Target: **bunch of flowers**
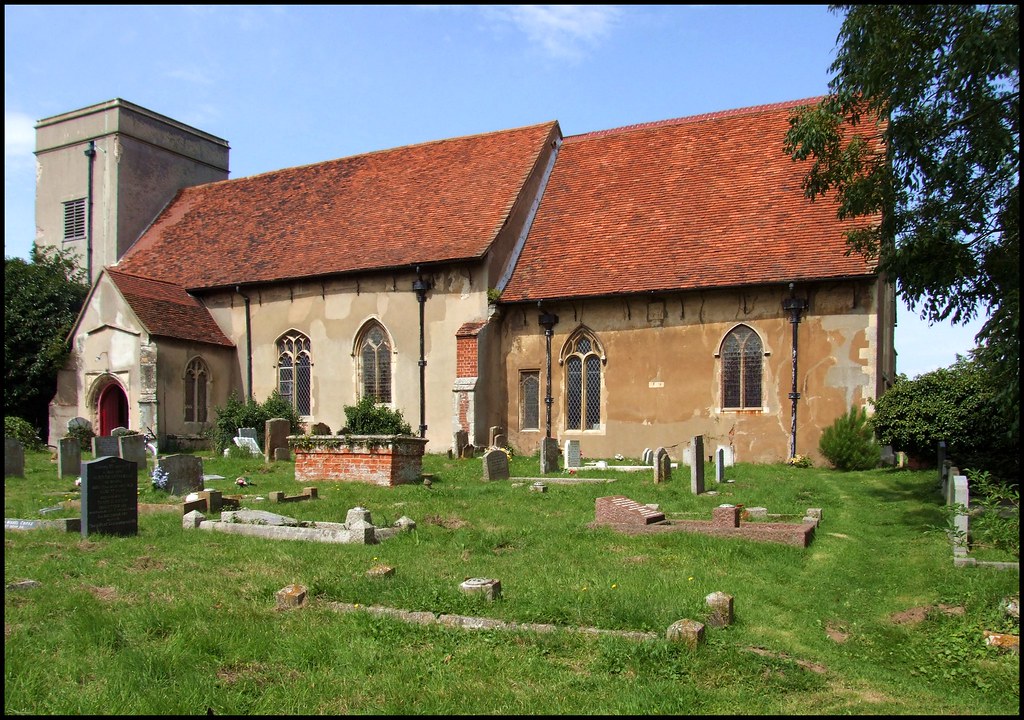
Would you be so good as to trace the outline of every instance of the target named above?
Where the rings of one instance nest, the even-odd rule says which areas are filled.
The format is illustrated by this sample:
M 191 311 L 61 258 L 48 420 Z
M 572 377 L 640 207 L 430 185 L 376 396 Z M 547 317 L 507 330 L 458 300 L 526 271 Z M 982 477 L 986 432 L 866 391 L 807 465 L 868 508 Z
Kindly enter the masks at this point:
M 151 479 L 153 487 L 159 489 L 166 489 L 169 481 L 169 476 L 166 470 L 158 465 L 152 470 Z
M 803 468 L 810 468 L 813 464 L 810 458 L 804 455 L 796 454 L 787 460 L 786 464 L 794 467 Z

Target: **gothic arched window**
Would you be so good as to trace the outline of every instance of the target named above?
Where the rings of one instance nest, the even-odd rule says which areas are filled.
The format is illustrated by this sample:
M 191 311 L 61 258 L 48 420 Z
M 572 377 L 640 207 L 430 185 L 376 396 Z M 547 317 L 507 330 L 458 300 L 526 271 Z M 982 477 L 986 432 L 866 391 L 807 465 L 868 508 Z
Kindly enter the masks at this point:
M 184 422 L 207 422 L 208 406 L 209 371 L 205 362 L 199 357 L 195 357 L 188 364 L 185 371 L 184 384 Z
M 756 332 L 746 325 L 739 325 L 731 330 L 723 340 L 721 352 L 722 407 L 736 409 L 760 409 L 762 405 L 762 382 L 763 348 L 761 341 Z
M 387 332 L 379 322 L 371 321 L 363 329 L 356 344 L 360 397 L 370 397 L 377 403 L 390 404 L 392 400 L 392 348 Z
M 310 340 L 304 335 L 296 331 L 291 331 L 280 338 L 277 343 L 279 355 L 278 362 L 278 389 L 283 399 L 294 407 L 298 415 L 307 416 L 311 414 L 311 359 Z

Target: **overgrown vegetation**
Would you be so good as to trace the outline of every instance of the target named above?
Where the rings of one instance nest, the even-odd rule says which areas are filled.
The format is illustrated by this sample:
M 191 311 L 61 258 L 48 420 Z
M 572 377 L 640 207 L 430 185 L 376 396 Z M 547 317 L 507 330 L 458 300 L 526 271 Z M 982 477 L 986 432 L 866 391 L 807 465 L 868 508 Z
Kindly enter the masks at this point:
M 219 454 L 236 447 L 233 441 L 239 428 L 251 427 L 255 429 L 258 437 L 264 437 L 266 421 L 280 417 L 289 420 L 291 434 L 302 433 L 302 423 L 294 407 L 283 398 L 275 388 L 267 399 L 261 403 L 251 398 L 244 402 L 233 392 L 224 406 L 215 408 L 216 421 L 208 432 L 212 447 Z
M 26 449 L 41 450 L 45 445 L 40 438 L 38 432 L 31 423 L 20 417 L 4 416 L 5 436 L 14 438 L 21 442 Z
M 867 470 L 876 467 L 880 460 L 880 447 L 876 441 L 871 419 L 867 416 L 866 408 L 851 407 L 847 413 L 837 418 L 829 427 L 825 428 L 819 440 L 819 451 L 835 468 L 842 471 Z
M 400 435 L 409 436 L 413 435 L 411 427 L 405 420 L 400 410 L 377 404 L 369 396 L 365 396 L 354 405 L 344 407 L 346 424 L 339 434 L 370 435 Z
M 434 483 L 387 488 L 358 483 L 318 482 L 319 500 L 276 505 L 260 500 L 273 491 L 300 494 L 291 463 L 201 455 L 211 488 L 237 494 L 236 477 L 253 479 L 242 506 L 278 512 L 300 520 L 342 522 L 352 506 L 368 507 L 375 525 L 386 527 L 405 514 L 417 528 L 376 545 L 341 545 L 265 539 L 182 529 L 180 502 L 139 473 L 139 535 L 131 537 L 81 536 L 43 529 L 5 532 L 5 712 L 10 715 L 184 714 L 255 715 L 429 714 L 708 715 L 1015 715 L 1019 705 L 1019 658 L 986 645 L 982 631 L 1017 632 L 1017 623 L 999 608 L 1005 598 L 1019 594 L 1019 572 L 954 566 L 933 471 L 877 470 L 841 473 L 824 468 L 731 465 L 717 495 L 692 495 L 686 479 L 654 484 L 649 474 L 581 469 L 576 476 L 616 482 L 548 484 L 548 493 L 529 492 L 529 482 L 483 482 L 481 461 L 427 454 L 423 467 Z M 596 498 L 611 494 L 659 505 L 669 518 L 706 519 L 721 502 L 765 507 L 781 521 L 800 522 L 808 506 L 824 509 L 814 540 L 807 549 L 687 533 L 627 535 L 591 526 Z M 78 497 L 72 482 L 59 479 L 47 453 L 26 453 L 26 478 L 6 478 L 5 515 L 18 518 L 76 517 L 73 505 L 60 513 L 39 511 Z M 332 610 L 332 602 L 538 623 L 654 633 L 645 641 L 572 632 L 470 630 Z M 717 590 L 735 597 L 735 624 L 706 630 L 706 644 L 694 652 L 665 640 L 665 629 L 680 618 L 704 619 L 707 595 Z M 468 577 L 500 578 L 503 596 L 493 603 L 457 589 Z M 280 612 L 274 594 L 293 582 L 308 588 L 306 607 Z M 513 477 L 534 478 L 540 458 L 516 455 L 510 462 Z M 391 577 L 369 577 L 366 571 L 381 564 L 396 569 Z M 36 580 L 38 587 L 14 590 L 11 583 Z
M 1019 525 L 1019 486 L 1012 486 L 996 480 L 987 472 L 967 469 L 964 473 L 968 479 L 970 509 L 961 504 L 947 506 L 946 511 L 950 533 L 959 534 L 953 519 L 957 515 L 969 514 L 969 538 L 959 538 L 975 550 L 992 549 L 1010 554 L 1019 559 L 1020 530 Z

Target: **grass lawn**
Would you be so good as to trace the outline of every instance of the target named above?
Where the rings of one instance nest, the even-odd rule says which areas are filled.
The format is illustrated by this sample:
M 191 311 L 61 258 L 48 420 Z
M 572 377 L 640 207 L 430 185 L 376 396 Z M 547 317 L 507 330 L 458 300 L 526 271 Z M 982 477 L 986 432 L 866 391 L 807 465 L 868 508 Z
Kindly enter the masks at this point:
M 1019 633 L 999 605 L 1019 592 L 1019 571 L 954 567 L 934 471 L 883 470 L 852 472 L 741 464 L 727 469 L 728 483 L 716 485 L 709 465 L 706 494 L 694 497 L 685 465 L 667 483 L 653 484 L 653 472 L 580 471 L 614 483 L 549 485 L 546 493 L 529 491 L 540 470 L 537 457 L 513 457 L 511 474 L 531 480 L 483 482 L 481 459 L 423 458 L 434 484 L 386 488 L 354 483 L 320 482 L 318 500 L 274 505 L 265 499 L 272 490 L 299 495 L 293 464 L 202 455 L 211 488 L 247 495 L 243 504 L 303 520 L 344 522 L 348 508 L 364 506 L 378 527 L 409 516 L 417 528 L 373 546 L 265 539 L 182 529 L 180 500 L 152 488 L 146 471 L 139 474 L 139 535 L 127 537 L 65 533 L 50 529 L 5 532 L 5 714 L 347 714 L 1018 714 L 1020 657 L 985 645 L 983 631 Z M 683 532 L 626 536 L 606 527 L 591 529 L 596 499 L 610 494 L 659 505 L 670 519 L 707 519 L 721 502 L 765 507 L 780 521 L 800 522 L 808 508 L 822 508 L 821 522 L 808 548 Z M 5 518 L 78 517 L 74 482 L 60 479 L 48 453 L 26 452 L 26 476 L 5 478 Z M 474 630 L 411 623 L 361 612 L 338 612 L 332 602 L 558 625 L 554 632 Z M 695 651 L 665 639 L 666 628 L 680 619 L 704 620 L 707 595 L 717 590 L 734 596 L 735 624 L 706 630 L 705 643 Z M 499 578 L 503 595 L 493 602 L 459 591 L 463 579 Z M 309 590 L 305 607 L 278 609 L 274 593 L 294 582 Z M 649 641 L 570 631 L 575 627 L 657 633 Z M 366 571 L 382 563 L 396 569 L 391 577 L 368 577 Z M 9 586 L 27 579 L 40 584 L 25 590 Z M 233 482 L 241 475 L 255 484 L 240 490 Z

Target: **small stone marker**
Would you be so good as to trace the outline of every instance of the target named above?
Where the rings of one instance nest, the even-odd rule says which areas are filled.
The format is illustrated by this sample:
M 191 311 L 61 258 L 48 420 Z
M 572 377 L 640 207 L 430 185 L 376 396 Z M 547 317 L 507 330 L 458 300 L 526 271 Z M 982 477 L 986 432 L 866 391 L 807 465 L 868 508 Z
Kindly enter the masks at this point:
M 709 612 L 707 622 L 709 626 L 717 628 L 726 627 L 732 624 L 734 619 L 733 604 L 733 597 L 723 592 L 715 592 L 706 596 L 706 602 L 709 608 Z
M 460 584 L 460 590 L 465 593 L 470 594 L 481 594 L 488 600 L 494 600 L 501 596 L 501 585 L 500 580 L 484 578 L 472 578 L 466 580 Z
M 25 469 L 24 447 L 20 441 L 13 437 L 5 436 L 5 477 L 24 477 Z
M 696 495 L 702 494 L 705 490 L 704 479 L 704 453 L 703 436 L 698 435 L 693 437 L 692 441 L 691 480 L 691 492 Z
M 663 447 L 659 447 L 653 452 L 654 482 L 659 483 L 668 481 L 671 477 L 671 460 L 667 450 Z
M 81 446 L 80 441 L 76 438 L 69 437 L 58 440 L 58 473 L 60 478 L 73 477 L 78 477 L 81 473 Z
M 307 590 L 304 586 L 296 584 L 291 584 L 278 591 L 275 595 L 278 607 L 282 609 L 296 608 L 300 607 L 306 602 Z
M 581 453 L 579 440 L 566 440 L 564 447 L 564 464 L 565 468 L 577 468 L 581 467 Z
M 289 461 L 292 459 L 290 449 L 286 447 L 278 447 L 273 449 L 273 460 L 279 462 Z
M 681 643 L 686 645 L 692 649 L 696 648 L 704 642 L 705 632 L 705 628 L 704 624 L 688 619 L 683 619 L 672 624 L 668 629 L 666 633 L 666 637 L 668 641 Z
M 542 441 L 540 457 L 540 473 L 545 474 L 556 473 L 560 471 L 559 464 L 559 458 L 560 454 L 557 441 L 553 438 L 544 438 Z
M 537 481 L 532 484 L 529 488 L 531 492 L 536 492 L 545 493 L 548 489 L 546 485 L 542 481 Z
M 366 576 L 372 578 L 376 578 L 393 576 L 395 572 L 395 568 L 385 565 L 378 565 L 371 568 L 366 572 Z
M 119 457 L 119 445 L 118 438 L 113 436 L 96 436 L 92 438 L 92 452 L 94 458 L 107 457 Z
M 81 505 L 81 536 L 86 537 L 94 533 L 101 533 L 126 536 L 138 534 L 138 480 L 136 463 L 108 456 L 82 464 Z
M 486 452 L 483 457 L 484 480 L 488 481 L 509 479 L 509 464 L 508 457 L 504 451 L 499 449 L 493 449 Z
M 712 509 L 712 525 L 716 527 L 729 528 L 735 528 L 739 527 L 740 517 L 740 508 L 730 504 L 724 504 Z
M 201 457 L 190 455 L 178 454 L 163 457 L 159 459 L 158 466 L 167 472 L 167 485 L 165 489 L 171 494 L 184 496 L 191 492 L 198 492 L 203 489 L 203 465 Z

